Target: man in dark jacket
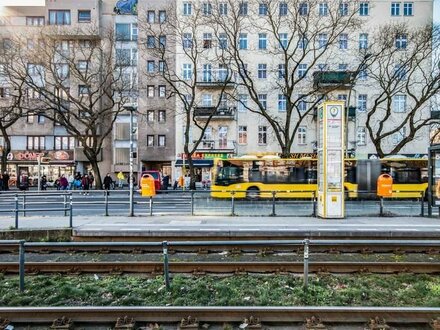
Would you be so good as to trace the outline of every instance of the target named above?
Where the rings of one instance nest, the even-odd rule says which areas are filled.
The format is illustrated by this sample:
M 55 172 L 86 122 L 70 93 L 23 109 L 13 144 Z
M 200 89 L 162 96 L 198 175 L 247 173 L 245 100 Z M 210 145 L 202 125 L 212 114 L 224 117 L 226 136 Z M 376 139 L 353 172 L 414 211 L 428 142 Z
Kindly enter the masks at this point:
M 8 189 L 9 191 L 9 182 L 10 178 L 9 174 L 5 171 L 3 175 L 3 190 L 7 191 Z
M 109 195 L 109 191 L 111 187 L 111 185 L 113 181 L 109 173 L 108 172 L 103 181 L 104 187 L 104 188 L 106 191 L 107 195 Z

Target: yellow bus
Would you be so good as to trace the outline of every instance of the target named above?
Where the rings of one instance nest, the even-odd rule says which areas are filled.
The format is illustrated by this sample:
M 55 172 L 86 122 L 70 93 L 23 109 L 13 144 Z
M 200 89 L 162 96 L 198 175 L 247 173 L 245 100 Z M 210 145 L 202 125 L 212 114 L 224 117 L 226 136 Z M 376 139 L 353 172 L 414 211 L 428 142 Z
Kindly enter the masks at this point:
M 317 159 L 309 157 L 294 159 L 282 159 L 276 156 L 244 156 L 239 158 L 215 159 L 212 174 L 211 196 L 215 198 L 231 198 L 232 194 L 237 198 L 273 198 L 273 192 L 276 192 L 276 198 L 291 198 L 308 199 L 317 196 Z M 348 198 L 375 198 L 377 177 L 382 173 L 389 173 L 393 178 L 393 193 L 392 198 L 420 198 L 426 191 L 428 186 L 427 179 L 427 159 L 401 158 L 389 158 L 378 160 L 366 160 L 346 159 L 345 164 L 345 172 L 344 187 Z

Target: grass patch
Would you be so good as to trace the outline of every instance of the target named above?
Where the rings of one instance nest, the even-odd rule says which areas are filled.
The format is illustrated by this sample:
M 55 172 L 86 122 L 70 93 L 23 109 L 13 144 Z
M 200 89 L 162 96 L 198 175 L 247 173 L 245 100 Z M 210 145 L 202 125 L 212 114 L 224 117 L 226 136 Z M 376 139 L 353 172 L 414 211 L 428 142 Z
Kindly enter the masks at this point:
M 50 276 L 26 276 L 26 292 L 20 293 L 18 289 L 18 276 L 0 276 L 0 306 L 82 306 L 86 305 L 103 306 L 199 306 L 296 306 L 300 305 L 329 306 L 421 306 L 440 307 L 440 277 L 425 275 L 404 274 L 400 275 L 365 275 L 343 276 L 322 275 L 310 277 L 308 291 L 302 289 L 302 278 L 297 276 L 262 276 L 248 275 L 224 277 L 196 277 L 174 276 L 170 291 L 166 290 L 162 277 L 150 278 L 129 275 L 97 277 L 93 275 L 69 276 L 56 275 Z

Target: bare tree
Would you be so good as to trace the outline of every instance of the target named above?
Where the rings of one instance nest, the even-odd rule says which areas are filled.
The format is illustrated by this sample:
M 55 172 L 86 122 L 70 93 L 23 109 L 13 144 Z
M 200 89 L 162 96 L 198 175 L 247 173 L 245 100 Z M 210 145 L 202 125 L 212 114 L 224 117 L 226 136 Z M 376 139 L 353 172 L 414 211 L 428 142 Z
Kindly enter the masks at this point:
M 118 115 L 125 110 L 125 106 L 131 96 L 135 96 L 136 83 L 131 72 L 124 65 L 131 58 L 119 57 L 115 56 L 116 37 L 113 30 L 98 31 L 90 31 L 89 34 L 99 36 L 99 38 L 79 41 L 70 34 L 63 36 L 63 40 L 53 37 L 50 30 L 43 30 L 40 36 L 38 45 L 32 50 L 22 48 L 23 40 L 17 40 L 16 45 L 17 49 L 21 47 L 21 55 L 12 69 L 14 78 L 24 80 L 27 89 L 38 95 L 38 106 L 28 110 L 46 117 L 65 128 L 68 134 L 74 137 L 81 147 L 85 156 L 90 163 L 95 175 L 97 190 L 102 187 L 99 165 L 102 149 L 113 128 L 114 123 Z
M 339 73 L 340 79 L 324 89 L 319 82 L 320 76 L 313 75 L 314 71 L 329 71 L 330 64 L 347 63 L 347 54 L 341 55 L 339 48 L 345 48 L 348 42 L 348 37 L 352 31 L 359 29 L 362 23 L 357 14 L 357 2 L 342 2 L 334 0 L 325 2 L 317 1 L 290 0 L 282 1 L 269 0 L 262 2 L 252 1 L 251 3 L 228 0 L 224 2 L 217 1 L 215 15 L 216 32 L 219 40 L 226 40 L 224 50 L 225 54 L 231 61 L 240 78 L 238 86 L 240 93 L 247 94 L 251 102 L 247 103 L 238 96 L 237 100 L 248 110 L 263 117 L 269 124 L 281 150 L 281 157 L 289 157 L 294 139 L 300 125 L 307 123 L 307 118 L 311 118 L 315 107 L 327 95 L 334 91 L 352 85 L 354 76 L 349 70 L 356 72 L 361 64 L 354 55 L 350 63 L 350 67 Z M 278 95 L 278 103 L 268 104 L 263 95 Z M 248 36 L 258 35 L 258 44 L 251 44 Z M 261 60 L 260 65 L 250 68 L 247 62 L 256 63 L 257 58 Z M 278 104 L 278 109 L 272 106 Z
M 368 74 L 368 85 L 373 93 L 370 98 L 366 123 L 366 128 L 379 156 L 382 157 L 399 153 L 408 143 L 419 137 L 418 133 L 424 129 L 429 130 L 429 125 L 438 124 L 438 120 L 431 116 L 431 108 L 435 109 L 436 96 L 440 90 L 440 54 L 435 51 L 434 45 L 438 45 L 440 40 L 440 27 L 430 25 L 417 28 L 411 27 L 404 24 L 382 26 L 374 36 L 369 52 L 371 63 L 366 69 Z
M 179 9 L 172 6 L 167 10 L 167 18 L 158 24 L 149 23 L 147 14 L 138 16 L 148 19 L 139 21 L 140 30 L 144 39 L 141 43 L 145 48 L 147 56 L 152 56 L 160 61 L 159 69 L 155 72 L 146 72 L 146 78 L 153 77 L 160 77 L 168 86 L 167 97 L 176 97 L 176 104 L 170 104 L 176 112 L 176 123 L 184 125 L 184 157 L 187 161 L 190 177 L 190 189 L 195 189 L 196 175 L 193 159 L 193 155 L 203 141 L 206 130 L 214 117 L 222 116 L 222 113 L 232 114 L 231 108 L 227 108 L 227 100 L 232 98 L 234 91 L 234 76 L 224 54 L 220 54 L 214 46 L 215 42 L 212 37 L 216 33 L 210 26 L 212 18 L 205 13 L 208 8 L 199 7 L 196 3 L 191 3 L 190 14 L 185 16 L 178 13 Z M 206 91 L 207 87 L 214 96 L 212 100 L 203 102 L 202 95 Z M 221 63 L 221 69 L 217 70 L 211 68 L 212 63 Z

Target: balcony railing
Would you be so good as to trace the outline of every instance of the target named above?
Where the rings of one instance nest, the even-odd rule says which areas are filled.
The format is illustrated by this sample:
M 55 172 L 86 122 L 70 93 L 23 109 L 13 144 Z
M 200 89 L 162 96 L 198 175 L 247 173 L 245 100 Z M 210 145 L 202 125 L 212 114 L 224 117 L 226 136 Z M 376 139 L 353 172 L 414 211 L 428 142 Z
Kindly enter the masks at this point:
M 202 70 L 198 76 L 196 82 L 196 84 L 200 87 L 222 88 L 225 87 L 229 88 L 234 86 L 236 82 L 236 74 L 226 69 L 221 70 Z
M 213 153 L 235 153 L 235 141 L 233 140 L 222 140 L 224 139 L 216 140 L 212 140 L 206 139 L 201 142 L 198 146 L 196 151 L 198 152 Z
M 228 107 L 226 106 L 217 108 L 213 106 L 209 106 L 211 107 L 195 107 L 194 110 L 194 117 L 201 119 L 205 118 L 209 118 L 211 115 L 211 119 L 234 119 L 235 117 L 236 107 Z
M 350 88 L 353 86 L 355 78 L 355 73 L 350 71 L 318 71 L 313 73 L 314 87 L 317 88 Z

